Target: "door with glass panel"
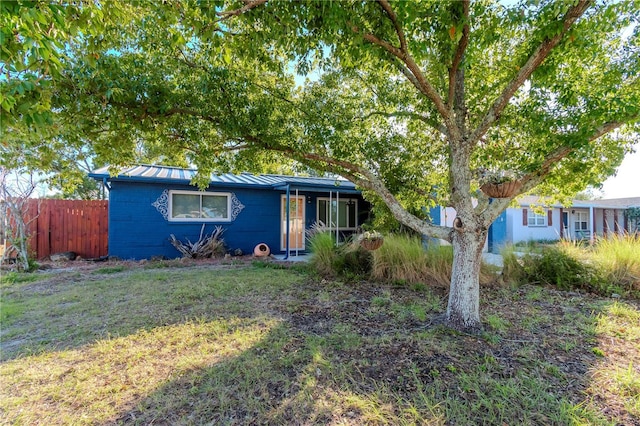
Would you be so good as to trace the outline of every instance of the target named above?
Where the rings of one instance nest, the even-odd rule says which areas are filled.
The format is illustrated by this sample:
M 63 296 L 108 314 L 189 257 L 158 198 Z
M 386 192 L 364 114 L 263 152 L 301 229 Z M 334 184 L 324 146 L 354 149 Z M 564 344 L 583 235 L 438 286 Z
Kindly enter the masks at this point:
M 289 250 L 305 250 L 305 196 L 290 196 L 289 209 L 289 222 L 287 227 L 287 199 L 284 195 L 281 200 L 281 249 L 286 251 L 287 245 L 287 228 L 289 229 Z

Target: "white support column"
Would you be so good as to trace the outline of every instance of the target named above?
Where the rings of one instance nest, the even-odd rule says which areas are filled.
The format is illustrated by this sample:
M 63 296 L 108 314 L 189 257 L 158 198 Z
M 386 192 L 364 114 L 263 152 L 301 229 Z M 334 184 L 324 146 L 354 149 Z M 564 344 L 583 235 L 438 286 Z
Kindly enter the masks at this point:
M 592 230 L 590 238 L 590 243 L 593 244 L 595 240 L 596 226 L 596 219 L 594 214 L 594 210 L 593 206 L 589 206 L 589 219 L 591 223 Z
M 331 234 L 332 224 L 332 191 L 330 191 L 329 196 L 329 201 L 328 205 L 329 209 L 328 220 L 329 223 L 327 224 L 329 229 L 329 233 Z
M 339 240 L 339 191 L 336 191 L 336 245 L 338 244 Z

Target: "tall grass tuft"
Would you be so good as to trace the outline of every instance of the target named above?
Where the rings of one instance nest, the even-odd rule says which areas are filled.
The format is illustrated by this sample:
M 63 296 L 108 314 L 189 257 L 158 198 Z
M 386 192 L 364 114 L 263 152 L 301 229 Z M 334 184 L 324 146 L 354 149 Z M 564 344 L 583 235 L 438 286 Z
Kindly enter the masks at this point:
M 640 237 L 632 235 L 626 235 L 624 236 L 614 236 L 597 240 L 591 255 L 592 261 L 600 267 L 604 274 L 606 280 L 620 287 L 626 292 L 640 292 Z
M 332 277 L 338 274 L 335 268 L 339 255 L 335 242 L 334 236 L 328 232 L 317 232 L 309 237 L 308 240 L 311 253 L 310 262 L 311 267 L 315 269 L 321 276 Z
M 448 287 L 450 282 L 453 262 L 453 248 L 449 246 L 431 246 L 425 251 L 419 238 L 400 235 L 391 235 L 386 237 L 382 247 L 373 252 L 372 278 L 383 281 L 404 281 L 411 284 L 429 282 L 439 286 Z M 480 283 L 487 284 L 496 278 L 490 268 L 483 263 L 481 268 Z
M 405 281 L 409 283 L 425 282 L 429 276 L 426 257 L 420 241 L 416 238 L 396 235 L 390 235 L 385 238 L 384 244 L 380 248 L 373 252 L 373 257 L 372 278 L 383 281 Z

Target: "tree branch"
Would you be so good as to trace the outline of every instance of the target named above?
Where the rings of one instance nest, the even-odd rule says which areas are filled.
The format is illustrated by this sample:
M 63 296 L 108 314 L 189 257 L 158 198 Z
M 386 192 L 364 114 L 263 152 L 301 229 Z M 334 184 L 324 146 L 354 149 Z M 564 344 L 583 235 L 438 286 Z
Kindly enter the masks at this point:
M 246 135 L 245 139 L 265 149 L 281 152 L 309 166 L 313 166 L 313 162 L 319 162 L 324 164 L 328 170 L 348 178 L 359 187 L 371 190 L 381 197 L 392 213 L 398 220 L 420 233 L 424 233 L 436 238 L 440 238 L 452 242 L 452 229 L 447 227 L 433 225 L 426 222 L 406 211 L 395 197 L 386 187 L 383 181 L 373 174 L 370 170 L 347 161 L 337 159 L 321 154 L 297 151 L 289 147 L 279 145 L 269 144 L 254 136 Z
M 397 17 L 391 6 L 387 0 L 378 0 L 378 2 L 387 14 L 389 18 L 393 24 L 400 43 L 400 50 L 406 53 L 408 52 L 406 39 L 404 33 L 400 24 L 397 19 Z
M 269 0 L 256 0 L 250 1 L 245 2 L 245 6 L 235 10 L 217 12 L 216 15 L 220 16 L 218 22 L 226 20 L 231 18 L 235 16 L 238 16 L 247 12 L 267 2 Z
M 470 138 L 470 143 L 475 143 L 482 138 L 489 128 L 499 117 L 515 93 L 547 57 L 550 53 L 560 42 L 568 30 L 589 7 L 592 3 L 592 0 L 581 0 L 570 8 L 564 16 L 562 22 L 562 29 L 557 34 L 550 38 L 545 38 L 530 56 L 526 62 L 520 69 L 517 74 L 508 84 L 484 115 L 484 117 Z
M 574 151 L 574 148 L 567 146 L 560 146 L 547 155 L 541 166 L 534 172 L 528 174 L 521 178 L 522 186 L 520 193 L 525 193 L 532 189 L 543 181 L 545 177 L 549 174 L 553 167 L 557 164 L 564 158 Z M 588 142 L 592 142 L 618 128 L 625 123 L 621 121 L 612 121 L 604 124 L 596 129 L 592 135 L 588 137 Z
M 433 102 L 446 123 L 450 133 L 459 134 L 458 130 L 451 118 L 451 114 L 444 102 L 436 90 L 428 81 L 407 50 L 406 39 L 403 43 L 404 34 L 389 3 L 383 0 L 379 2 L 392 22 L 401 40 L 401 47 L 399 48 L 394 46 L 390 43 L 370 33 L 363 33 L 363 39 L 382 48 L 394 56 L 401 61 L 400 70 L 417 89 Z M 360 33 L 359 27 L 352 25 L 352 30 L 356 33 Z
M 449 73 L 449 90 L 447 102 L 449 106 L 453 105 L 455 94 L 455 78 L 456 74 L 464 56 L 464 53 L 469 43 L 470 28 L 468 23 L 470 4 L 469 0 L 463 0 L 463 14 L 465 22 L 463 27 L 462 36 L 457 46 Z
M 451 118 L 450 112 L 442 99 L 435 89 L 427 80 L 411 56 L 385 41 L 380 39 L 373 34 L 365 33 L 362 37 L 368 41 L 383 48 L 401 61 L 400 70 L 417 89 L 433 102 L 436 108 L 447 124 L 447 127 L 451 133 L 459 133 L 456 127 L 451 127 L 456 125 Z M 353 27 L 354 32 L 358 32 L 357 27 Z
M 502 199 L 494 200 L 485 211 L 483 218 L 486 222 L 491 223 L 510 203 L 515 198 L 521 194 L 528 192 L 541 183 L 556 165 L 574 151 L 574 148 L 564 145 L 558 147 L 547 155 L 541 165 L 533 172 L 527 174 L 520 179 L 522 185 L 518 193 L 506 199 Z M 625 121 L 613 121 L 604 124 L 598 128 L 587 138 L 588 142 L 593 142 L 605 135 L 625 124 Z

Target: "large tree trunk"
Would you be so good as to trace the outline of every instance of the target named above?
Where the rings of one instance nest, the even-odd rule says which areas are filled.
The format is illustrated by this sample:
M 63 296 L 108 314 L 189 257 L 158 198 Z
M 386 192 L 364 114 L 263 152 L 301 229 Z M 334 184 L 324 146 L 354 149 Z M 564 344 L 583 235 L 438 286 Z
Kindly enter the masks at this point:
M 482 256 L 482 250 L 485 242 L 486 232 L 475 232 L 467 229 L 461 232 L 455 232 L 453 238 L 454 255 L 450 289 L 448 305 L 446 315 L 446 322 L 449 327 L 465 332 L 478 333 L 482 327 L 479 312 L 479 279 Z

